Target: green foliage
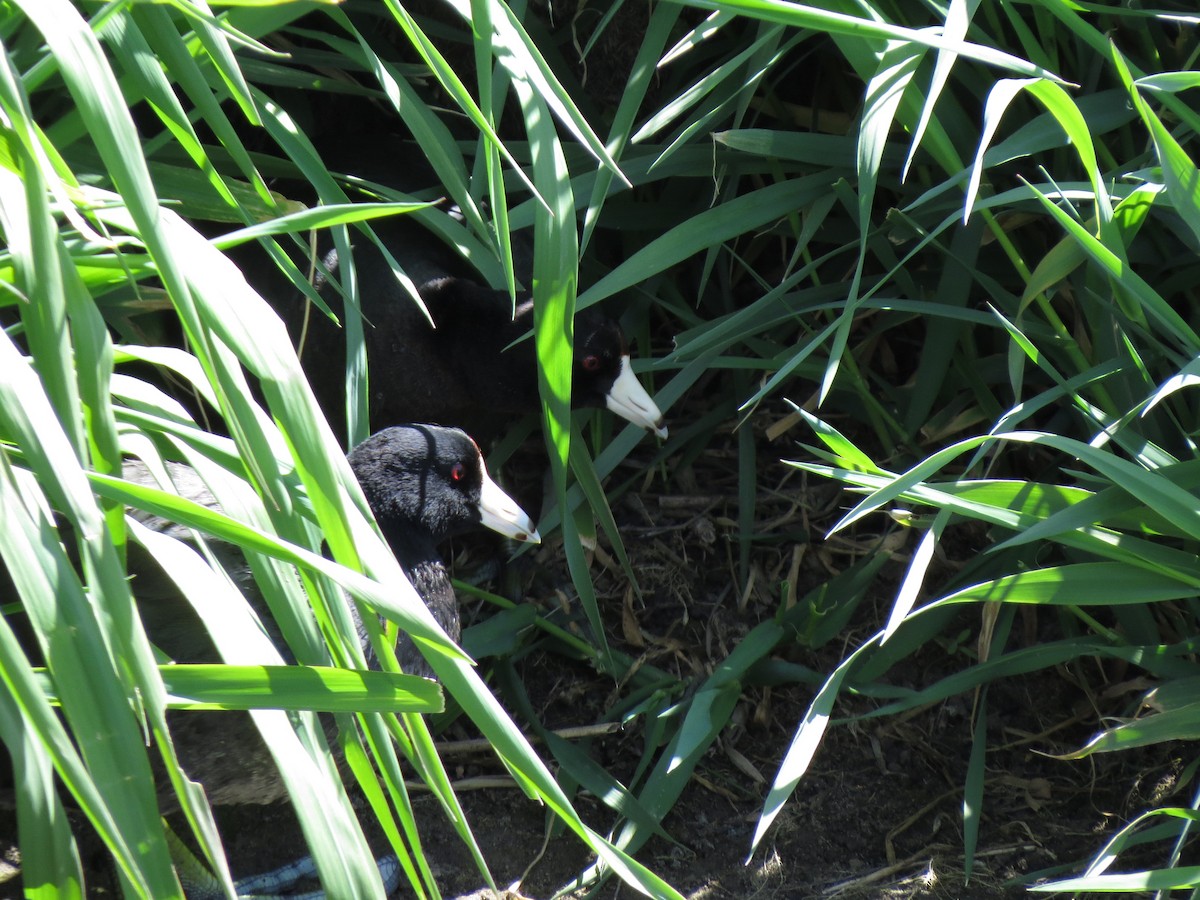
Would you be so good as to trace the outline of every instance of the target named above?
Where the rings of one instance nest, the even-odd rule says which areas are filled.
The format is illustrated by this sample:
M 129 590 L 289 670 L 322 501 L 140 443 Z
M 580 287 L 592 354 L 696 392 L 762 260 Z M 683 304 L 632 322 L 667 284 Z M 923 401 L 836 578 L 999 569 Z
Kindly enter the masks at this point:
M 366 676 L 347 601 L 409 632 L 439 674 L 451 714 L 468 715 L 521 784 L 598 854 L 587 880 L 612 872 L 653 896 L 678 896 L 631 857 L 665 818 L 750 684 L 817 686 L 772 785 L 752 845 L 756 846 L 815 756 L 843 690 L 881 698 L 883 716 L 1079 658 L 1113 658 L 1139 666 L 1157 685 L 1152 715 L 1125 717 L 1079 752 L 1114 751 L 1197 734 L 1193 686 L 1200 537 L 1196 449 L 1200 201 L 1197 16 L 1187 8 L 1001 0 L 801 4 L 753 1 L 568 4 L 568 28 L 521 2 L 315 2 L 123 4 L 9 0 L 0 19 L 0 316 L 0 552 L 16 593 L 0 624 L 0 736 L 13 759 L 26 881 L 78 896 L 82 871 L 61 798 L 68 794 L 109 851 L 129 896 L 180 895 L 150 779 L 151 758 L 161 759 L 204 861 L 229 885 L 223 848 L 204 795 L 181 774 L 168 733 L 166 708 L 210 704 L 297 710 L 291 720 L 257 719 L 283 771 L 322 881 L 333 897 L 380 896 L 379 878 L 313 709 L 346 711 L 347 760 L 419 896 L 436 896 L 402 778 L 400 755 L 433 788 L 491 882 L 419 710 L 438 704 L 389 665 Z M 275 277 L 331 314 L 314 289 L 310 229 L 339 249 L 350 440 L 366 436 L 369 384 L 351 246 L 376 241 L 372 220 L 412 215 L 492 285 L 512 291 L 526 277 L 539 300 L 535 339 L 555 497 L 541 530 L 561 529 L 586 639 L 527 605 L 487 597 L 506 611 L 463 642 L 498 659 L 492 689 L 431 620 L 380 539 L 279 319 L 222 252 L 258 247 Z M 574 423 L 568 405 L 573 311 L 617 297 L 663 410 L 704 389 L 703 413 L 672 422 L 660 482 L 705 450 L 718 423 L 737 420 L 740 575 L 749 568 L 761 456 L 746 420 L 796 402 L 778 432 L 807 423 L 817 440 L 779 454 L 862 497 L 834 531 L 890 516 L 920 534 L 887 619 L 830 674 L 782 662 L 773 654 L 831 643 L 877 584 L 888 554 L 877 551 L 753 629 L 717 669 L 689 684 L 610 647 L 582 548 L 599 530 L 636 586 L 611 502 L 631 485 L 615 475 L 645 435 Z M 537 646 L 585 661 L 620 684 L 607 718 L 646 727 L 646 755 L 624 784 L 577 747 L 545 733 L 507 659 Z M 144 635 L 126 575 L 128 541 L 145 545 L 186 588 L 229 666 L 170 673 Z M 1065 890 L 1164 889 L 1194 883 L 1195 872 L 1175 866 L 1196 811 L 1163 808 L 1129 824 Z M 320 118 L 340 102 L 412 137 L 436 180 L 409 190 L 327 164 Z M 124 516 L 132 505 L 241 547 L 299 665 L 277 679 L 278 651 L 245 635 L 251 614 L 214 556 L 148 532 Z M 910 691 L 888 685 L 888 668 L 947 629 L 949 607 L 982 609 L 977 658 L 940 682 Z M 221 502 L 220 513 L 117 478 L 124 456 L 195 465 Z M 987 529 L 988 547 L 948 581 L 930 577 L 935 548 L 968 520 Z M 1060 608 L 1067 632 L 1039 646 L 1018 646 L 1008 633 L 1016 603 Z M 965 852 L 974 855 L 987 746 L 980 736 L 966 780 Z M 620 818 L 611 843 L 578 818 L 569 795 L 582 784 Z M 1127 847 L 1163 842 L 1162 869 L 1118 877 L 1104 874 Z M 492 690 L 547 739 L 559 776 L 535 754 Z M 535 239 L 531 273 L 515 260 L 516 231 Z M 1164 638 L 1157 611 L 1168 610 L 1184 640 Z M 16 621 L 28 620 L 37 648 L 17 640 Z M 983 737 L 988 692 L 980 690 L 975 725 Z

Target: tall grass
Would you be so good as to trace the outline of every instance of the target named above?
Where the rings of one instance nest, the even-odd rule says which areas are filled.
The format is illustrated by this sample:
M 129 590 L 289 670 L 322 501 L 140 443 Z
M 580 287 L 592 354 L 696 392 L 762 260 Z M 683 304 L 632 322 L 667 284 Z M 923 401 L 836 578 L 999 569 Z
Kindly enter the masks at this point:
M 943 629 L 953 606 L 980 608 L 977 663 L 878 710 L 884 715 L 1074 658 L 1118 658 L 1158 681 L 1157 713 L 1102 732 L 1085 753 L 1195 735 L 1191 701 L 1200 525 L 1194 471 L 1197 245 L 1200 229 L 1195 11 L 1058 2 L 843 3 L 725 2 L 553 5 L 552 13 L 485 0 L 444 3 L 101 4 L 18 0 L 3 20 L 0 302 L 7 327 L 0 357 L 0 550 L 16 590 L 0 626 L 0 736 L 14 759 L 25 883 L 78 895 L 82 868 L 61 798 L 78 805 L 113 857 L 126 894 L 179 895 L 150 782 L 150 756 L 162 757 L 203 858 L 228 885 L 228 870 L 208 805 L 175 764 L 165 709 L 229 701 L 228 676 L 265 709 L 317 709 L 301 685 L 267 690 L 275 650 L 222 635 L 230 670 L 202 671 L 184 693 L 145 639 L 125 574 L 127 540 L 157 544 L 125 520 L 125 505 L 152 510 L 241 547 L 297 661 L 345 701 L 344 751 L 418 894 L 436 895 L 398 765 L 405 756 L 453 813 L 459 809 L 419 712 L 439 702 L 394 671 L 349 675 L 363 660 L 344 604 L 347 595 L 414 634 L 450 694 L 516 776 L 599 855 L 586 880 L 612 871 L 656 897 L 677 894 L 631 858 L 660 825 L 773 653 L 831 642 L 887 562 L 882 549 L 753 629 L 716 669 L 693 684 L 632 662 L 609 644 L 581 544 L 603 532 L 633 582 L 610 501 L 629 486 L 613 476 L 643 435 L 572 423 L 567 405 L 572 311 L 620 297 L 659 405 L 668 411 L 704 379 L 708 413 L 679 423 L 655 458 L 681 466 L 704 450 L 716 424 L 802 406 L 773 425 L 783 457 L 856 493 L 839 531 L 887 513 L 920 534 L 887 621 L 825 678 L 780 765 L 748 853 L 757 845 L 816 754 L 841 691 L 886 683 L 889 668 Z M 256 241 L 290 285 L 320 304 L 301 265 L 311 228 L 327 233 L 346 260 L 382 214 L 410 214 L 457 246 L 483 280 L 515 290 L 513 233 L 531 229 L 545 428 L 557 492 L 542 528 L 559 528 L 590 635 L 584 641 L 546 622 L 511 636 L 580 656 L 623 685 L 608 716 L 647 727 L 646 757 L 624 784 L 551 735 L 558 780 L 416 599 L 377 534 L 277 317 L 221 252 Z M 378 895 L 382 888 L 315 716 L 264 712 L 255 716 L 285 775 L 322 880 L 332 896 Z M 325 164 L 319 126 L 332 97 L 368 104 L 384 129 L 405 131 L 429 162 L 437 181 L 410 191 Z M 1142 876 L 1141 885 L 1186 884 L 1191 873 L 1173 868 L 1197 810 L 1155 810 L 1114 837 L 1071 889 L 1129 889 L 1106 871 L 1150 823 L 1163 846 L 1161 870 Z M 224 516 L 117 479 L 123 455 L 188 460 L 215 486 Z M 345 266 L 348 436 L 364 437 L 369 384 L 352 266 Z M 155 546 L 201 611 L 244 603 L 209 557 Z M 739 437 L 737 562 L 744 578 L 755 544 L 756 451 L 747 425 Z M 947 582 L 928 576 L 936 545 L 966 519 L 987 525 L 989 545 Z M 969 869 L 985 797 L 987 692 L 981 691 L 963 815 Z M 1062 609 L 1060 638 L 1022 647 L 1010 635 L 1018 607 Z M 604 799 L 621 819 L 610 844 L 577 817 L 568 796 L 577 784 Z M 18 642 L 11 624 L 27 616 L 38 652 Z M 529 706 L 520 684 L 501 679 L 511 709 Z
M 161 897 L 181 895 L 159 819 L 149 755 L 160 756 L 206 862 L 232 891 L 223 849 L 204 795 L 181 773 L 169 738 L 167 706 L 357 712 L 343 731 L 343 750 L 416 891 L 436 895 L 398 763 L 397 748 L 440 798 L 492 883 L 419 712 L 439 709 L 440 696 L 394 672 L 354 674 L 337 667 L 365 668 L 345 597 L 387 617 L 412 634 L 449 690 L 528 792 L 551 808 L 621 876 L 654 896 L 678 895 L 586 826 L 543 762 L 418 600 L 370 523 L 361 495 L 316 404 L 279 318 L 187 217 L 258 227 L 216 241 L 228 247 L 258 235 L 298 284 L 303 278 L 273 236 L 334 227 L 347 248 L 344 222 L 360 220 L 365 209 L 336 205 L 347 198 L 287 114 L 241 68 L 241 55 L 265 62 L 256 74 L 269 82 L 286 69 L 258 40 L 313 10 L 313 4 L 285 4 L 215 17 L 200 4 L 97 8 L 40 2 L 17 5 L 5 31 L 6 188 L 3 201 L 8 327 L 3 345 L 4 558 L 21 604 L 8 611 L 29 620 L 41 651 L 32 660 L 5 620 L 3 737 L 13 757 L 25 881 L 31 891 L 81 892 L 81 864 L 56 785 L 60 781 L 111 853 L 126 894 Z M 380 896 L 383 886 L 315 716 L 260 712 L 254 717 L 283 774 L 323 884 L 331 896 Z M 132 537 L 157 557 L 196 607 L 229 666 L 187 674 L 159 664 L 141 626 L 125 571 L 125 546 Z M 125 504 L 155 512 L 244 549 L 262 593 L 304 671 L 262 668 L 283 663 L 276 648 L 246 639 L 255 630 L 244 601 L 213 560 L 125 523 Z M 219 499 L 223 514 L 115 478 L 125 453 L 143 457 L 154 469 L 167 456 L 196 466 Z M 241 136 L 247 127 L 267 133 L 285 170 L 308 181 L 328 207 L 318 214 L 286 218 L 296 204 L 281 204 Z M 533 119 L 553 108 L 586 137 L 586 126 L 544 76 L 529 103 Z M 534 49 L 516 22 L 497 20 L 521 66 L 535 72 Z M 562 154 L 547 119 L 544 192 L 552 198 Z M 206 425 L 162 390 L 159 372 L 201 400 Z M 339 10 L 327 8 L 321 21 L 349 37 L 359 36 Z M 160 327 L 183 337 L 175 347 L 144 346 Z M 421 50 L 428 42 L 398 6 L 393 12 Z M 447 85 L 470 107 L 469 92 L 442 66 Z M 569 239 L 562 226 L 550 228 L 540 247 Z M 364 212 L 405 212 L 413 205 L 388 204 Z M 492 111 L 470 110 L 487 133 Z M 351 437 L 362 437 L 363 416 L 351 417 Z M 570 353 L 550 342 L 544 353 Z

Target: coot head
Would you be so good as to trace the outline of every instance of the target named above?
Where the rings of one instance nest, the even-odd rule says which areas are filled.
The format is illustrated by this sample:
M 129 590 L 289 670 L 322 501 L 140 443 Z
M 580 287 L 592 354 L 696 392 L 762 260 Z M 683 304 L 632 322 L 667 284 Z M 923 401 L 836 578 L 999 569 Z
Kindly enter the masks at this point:
M 533 522 L 486 474 L 476 443 L 458 429 L 408 424 L 383 430 L 360 445 L 347 457 L 376 518 L 400 564 L 436 620 L 457 641 L 461 628 L 455 592 L 435 544 L 443 538 L 482 525 L 518 539 L 539 541 Z M 177 750 L 189 776 L 203 785 L 214 804 L 270 803 L 287 795 L 277 768 L 249 717 L 239 714 L 198 710 L 171 713 L 168 719 Z M 175 583 L 148 554 L 131 541 L 129 563 L 141 618 L 153 643 L 174 660 L 187 663 L 216 661 L 221 658 L 206 628 Z M 282 635 L 240 551 L 220 540 L 206 542 L 243 592 L 268 635 L 290 662 Z M 195 469 L 168 462 L 167 469 L 174 490 L 188 499 L 219 510 L 217 501 Z M 407 634 L 400 634 L 396 653 L 405 672 L 432 677 L 433 671 Z M 182 541 L 192 540 L 192 530 L 153 515 L 132 511 L 144 525 Z M 124 476 L 137 484 L 156 485 L 151 469 L 133 461 L 125 463 Z M 177 802 L 168 781 L 160 776 L 160 800 L 168 810 Z M 355 604 L 350 609 L 369 659 L 373 659 Z M 333 740 L 334 721 L 326 720 L 327 736 Z
M 491 434 L 492 429 L 477 423 L 488 414 L 532 412 L 538 408 L 534 341 L 523 338 L 534 325 L 534 301 L 526 294 L 513 309 L 508 293 L 487 288 L 468 279 L 447 276 L 423 284 L 419 292 L 437 325 L 440 353 L 456 357 L 448 368 L 458 377 L 444 377 L 429 390 L 445 403 L 445 412 L 453 416 L 456 409 L 479 408 L 480 416 L 462 416 L 452 424 L 472 425 L 471 434 Z M 662 413 L 632 372 L 629 348 L 619 323 L 595 309 L 584 309 L 574 317 L 572 408 L 605 408 L 660 437 L 667 437 Z M 418 385 L 432 380 L 441 360 L 421 360 L 404 374 Z M 410 355 L 419 351 L 411 331 L 402 344 L 392 344 Z M 387 318 L 373 323 L 380 332 L 396 327 Z M 395 298 L 404 308 L 412 308 L 408 298 Z M 408 401 L 397 397 L 386 402 L 397 406 Z M 426 329 L 424 320 L 417 323 L 420 333 Z
M 480 525 L 521 541 L 540 541 L 533 521 L 505 494 L 487 474 L 479 448 L 473 440 L 459 429 L 430 425 L 400 425 L 381 430 L 356 447 L 347 457 L 375 517 L 403 566 L 412 558 L 413 552 Z
M 576 315 L 573 380 L 573 405 L 579 407 L 604 407 L 634 424 L 652 431 L 664 439 L 667 435 L 661 411 L 633 374 L 628 346 L 619 325 L 613 320 L 593 310 L 585 310 Z

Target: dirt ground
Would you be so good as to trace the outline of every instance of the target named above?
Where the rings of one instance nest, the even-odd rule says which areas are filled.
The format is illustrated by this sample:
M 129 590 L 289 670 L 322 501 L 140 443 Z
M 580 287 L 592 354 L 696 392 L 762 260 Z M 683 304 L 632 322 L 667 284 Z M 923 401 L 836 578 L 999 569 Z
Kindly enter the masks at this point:
M 655 838 L 638 858 L 693 900 L 824 898 L 1006 898 L 1026 895 L 1021 884 L 1030 873 L 1085 859 L 1128 814 L 1171 783 L 1181 763 L 1168 752 L 1136 772 L 1118 763 L 1112 772 L 1048 760 L 1029 749 L 1011 748 L 995 763 L 986 799 L 987 809 L 972 879 L 964 883 L 961 826 L 961 789 L 968 745 L 953 734 L 962 724 L 961 716 L 931 711 L 910 721 L 867 730 L 836 729 L 761 850 L 744 864 L 762 792 L 717 750 L 663 824 L 677 845 Z M 570 835 L 551 839 L 539 861 L 544 835 L 545 815 L 516 790 L 496 787 L 462 792 L 463 803 L 498 885 L 504 889 L 523 877 L 517 896 L 544 900 L 591 862 L 582 845 Z M 426 817 L 425 846 L 445 898 L 480 897 L 481 876 L 428 797 L 417 804 Z M 247 867 L 280 861 L 277 846 L 243 846 L 237 854 Z M 585 796 L 576 805 L 585 819 L 597 826 L 611 818 L 600 804 Z M 765 773 L 779 751 L 779 742 L 756 741 L 751 746 Z M 285 810 L 272 810 L 256 820 L 255 834 L 277 834 L 271 816 L 287 826 Z M 636 893 L 612 880 L 597 896 L 632 898 Z
M 655 837 L 637 857 L 689 898 L 995 898 L 1020 896 L 1031 878 L 1077 871 L 1113 831 L 1151 803 L 1174 792 L 1192 755 L 1186 746 L 1164 745 L 1135 754 L 1106 754 L 1075 762 L 1052 758 L 1080 746 L 1094 731 L 1099 713 L 1098 686 L 1119 682 L 1123 673 L 1061 669 L 1009 680 L 989 688 L 987 779 L 982 825 L 970 879 L 963 874 L 962 793 L 971 748 L 972 694 L 890 718 L 844 721 L 875 706 L 875 701 L 846 697 L 813 765 L 754 858 L 744 862 L 767 785 L 813 693 L 812 686 L 747 687 L 731 724 L 705 758 L 663 826 L 674 842 Z M 714 440 L 706 452 L 669 478 L 640 481 L 614 508 L 643 590 L 642 603 L 633 602 L 625 578 L 602 548 L 593 558 L 594 577 L 613 646 L 691 681 L 710 671 L 751 627 L 774 612 L 782 579 L 803 592 L 848 565 L 861 550 L 854 538 L 824 541 L 821 536 L 847 503 L 834 486 L 805 480 L 778 457 L 795 455 L 794 444 L 759 437 L 759 494 L 750 590 L 737 587 L 735 438 Z M 517 885 L 519 896 L 542 900 L 569 882 L 591 862 L 573 835 L 556 834 L 544 845 L 546 816 L 504 780 L 502 768 L 485 754 L 448 758 L 467 814 L 499 886 Z M 544 723 L 553 729 L 599 722 L 614 685 L 583 665 L 537 649 L 516 667 Z M 218 811 L 236 876 L 263 871 L 294 857 L 300 838 L 286 806 Z M 445 897 L 477 896 L 483 880 L 432 800 L 416 793 L 427 855 Z M 906 548 L 897 542 L 895 560 L 839 640 L 789 660 L 825 674 L 885 620 Z M 936 641 L 886 674 L 890 683 L 921 686 L 970 664 L 961 651 L 978 631 L 978 611 L 963 610 L 958 641 Z M 549 612 L 571 591 L 559 546 L 551 539 L 524 570 L 521 591 Z M 591 755 L 618 777 L 627 777 L 643 753 L 642 721 L 622 731 L 592 739 Z M 98 849 L 87 858 L 91 896 L 112 896 L 111 876 Z M 612 813 L 584 793 L 575 800 L 586 821 L 602 833 L 612 826 Z M 946 572 L 954 567 L 954 554 L 977 552 L 978 535 L 965 532 L 947 543 Z M 11 859 L 15 837 L 11 821 L 0 820 L 0 836 Z M 19 896 L 20 878 L 0 883 L 0 897 Z M 634 896 L 614 879 L 598 896 Z M 655 449 L 649 440 L 640 451 L 650 465 Z M 446 739 L 471 736 L 456 724 Z M 469 605 L 463 612 L 468 624 L 480 611 Z

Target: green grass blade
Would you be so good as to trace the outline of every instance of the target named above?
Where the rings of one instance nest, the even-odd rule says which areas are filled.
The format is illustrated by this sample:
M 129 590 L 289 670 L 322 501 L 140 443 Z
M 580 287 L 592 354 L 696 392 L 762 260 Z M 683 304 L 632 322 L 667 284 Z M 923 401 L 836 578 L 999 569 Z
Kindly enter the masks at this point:
M 933 29 L 910 29 L 889 24 L 876 18 L 862 18 L 794 3 L 783 4 L 770 0 L 686 0 L 686 5 L 725 12 L 733 12 L 765 21 L 801 28 L 809 28 L 824 33 L 862 39 L 881 39 L 914 44 L 924 47 L 952 52 L 961 56 L 1018 73 L 1062 82 L 1061 78 L 1042 68 L 1005 52 L 945 36 Z

